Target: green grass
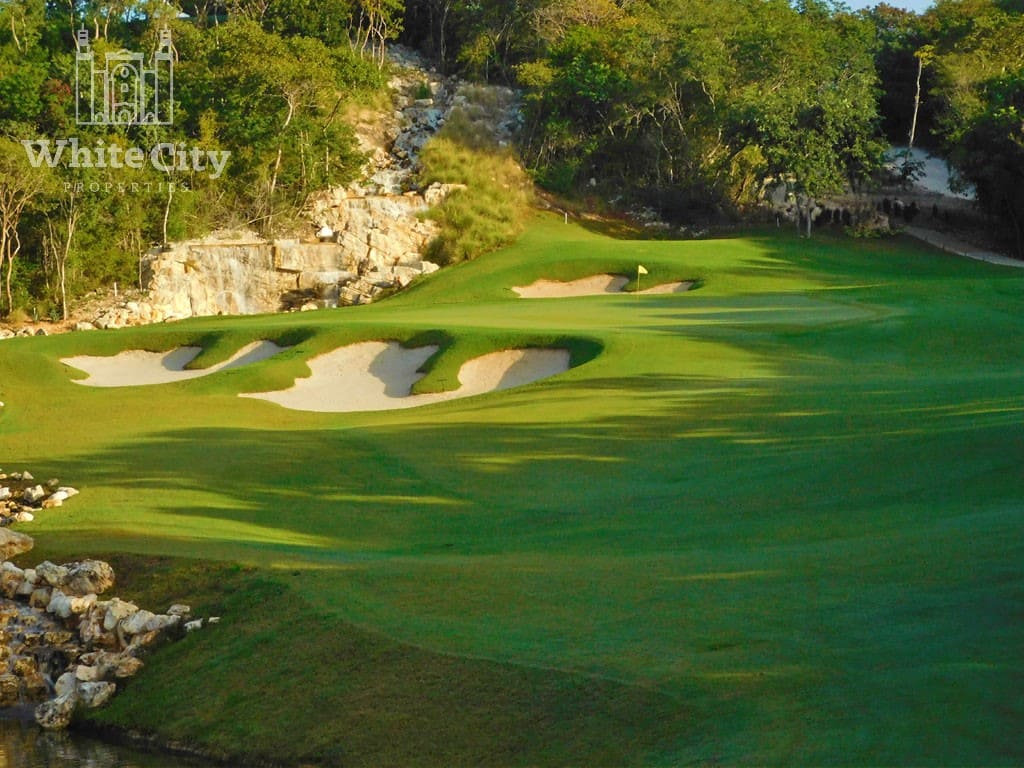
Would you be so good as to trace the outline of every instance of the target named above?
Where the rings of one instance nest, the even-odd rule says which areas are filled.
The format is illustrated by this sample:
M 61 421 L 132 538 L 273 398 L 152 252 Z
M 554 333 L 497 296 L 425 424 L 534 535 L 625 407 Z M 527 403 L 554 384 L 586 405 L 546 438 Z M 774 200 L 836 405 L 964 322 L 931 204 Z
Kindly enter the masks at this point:
M 183 601 L 226 617 L 221 625 L 164 648 L 98 720 L 157 732 L 227 753 L 322 765 L 1012 765 L 1021 763 L 1024 518 L 1024 396 L 1019 336 L 1024 273 L 940 254 L 906 241 L 799 240 L 774 230 L 713 242 L 623 241 L 539 215 L 516 246 L 443 271 L 384 303 L 332 312 L 194 321 L 158 327 L 2 342 L 0 361 L 0 464 L 80 486 L 82 495 L 21 529 L 37 537 L 39 549 L 21 560 L 114 554 L 125 594 L 156 603 Z M 448 388 L 461 359 L 512 344 L 569 344 L 579 365 L 567 374 L 517 390 L 391 413 L 328 415 L 293 412 L 235 394 L 286 386 L 313 355 L 367 337 L 442 344 L 422 388 Z M 206 365 L 259 337 L 297 345 L 274 360 L 174 385 L 101 391 L 73 384 L 59 357 L 204 341 Z M 635 276 L 638 262 L 649 268 L 645 281 L 698 280 L 690 294 L 526 301 L 509 290 L 542 276 L 566 279 L 607 271 Z

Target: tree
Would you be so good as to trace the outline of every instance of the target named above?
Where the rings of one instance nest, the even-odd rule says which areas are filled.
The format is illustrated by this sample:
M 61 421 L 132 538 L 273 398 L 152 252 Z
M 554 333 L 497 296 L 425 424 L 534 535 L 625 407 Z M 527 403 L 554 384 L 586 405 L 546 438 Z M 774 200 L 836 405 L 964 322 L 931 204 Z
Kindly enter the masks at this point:
M 0 261 L 5 269 L 4 282 L 7 314 L 14 309 L 12 282 L 17 260 L 21 250 L 22 242 L 19 226 L 24 213 L 45 191 L 49 182 L 48 167 L 33 168 L 29 162 L 23 147 L 19 143 L 5 137 L 0 137 Z
M 914 56 L 917 61 L 917 75 L 915 81 L 915 94 L 914 98 L 912 118 L 908 136 L 908 150 L 913 148 L 916 135 L 917 125 L 921 101 L 921 90 L 922 76 L 924 69 L 934 58 L 934 47 L 930 45 L 924 45 L 915 52 Z
M 62 319 L 66 321 L 69 317 L 68 306 L 68 291 L 67 270 L 77 229 L 81 216 L 80 195 L 72 185 L 65 188 L 65 194 L 58 200 L 57 209 L 47 220 L 47 233 L 44 239 L 44 246 L 48 261 L 56 273 L 57 285 L 57 293 L 61 308 Z
M 805 12 L 791 15 L 780 4 L 764 4 L 752 18 L 755 24 L 746 31 L 747 43 L 754 49 L 747 55 L 762 62 L 763 73 L 742 89 L 737 116 L 738 137 L 758 146 L 766 159 L 765 174 L 785 180 L 796 198 L 799 218 L 810 236 L 815 201 L 823 195 L 839 192 L 877 167 L 883 147 L 875 140 L 876 126 L 875 73 L 869 45 L 870 27 L 864 20 L 845 13 L 825 14 L 820 4 L 807 3 Z
M 369 47 L 370 54 L 380 67 L 384 66 L 386 54 L 386 43 L 390 40 L 395 39 L 401 31 L 404 8 L 404 0 L 359 0 L 355 15 L 354 32 L 354 46 L 364 54 Z
M 964 0 L 963 5 L 942 0 L 928 17 L 936 32 L 934 67 L 938 76 L 932 95 L 942 104 L 939 133 L 951 163 L 963 179 L 974 186 L 979 204 L 991 217 L 995 227 L 1004 231 L 1018 253 L 1024 256 L 1024 141 L 1024 10 L 1017 5 L 984 0 Z

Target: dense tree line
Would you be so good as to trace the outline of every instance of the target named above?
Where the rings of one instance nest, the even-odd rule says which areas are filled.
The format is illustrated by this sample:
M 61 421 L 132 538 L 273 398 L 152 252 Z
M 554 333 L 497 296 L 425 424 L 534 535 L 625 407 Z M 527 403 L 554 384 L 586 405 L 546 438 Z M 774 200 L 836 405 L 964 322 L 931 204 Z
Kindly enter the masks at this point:
M 401 8 L 392 0 L 361 0 L 358 4 L 328 0 L 233 0 L 227 4 L 186 3 L 180 8 L 164 2 L 3 0 L 0 4 L 0 265 L 3 282 L 0 316 L 20 307 L 51 315 L 65 315 L 68 297 L 100 285 L 136 283 L 141 255 L 154 245 L 224 226 L 274 231 L 286 226 L 312 190 L 351 179 L 363 161 L 344 115 L 355 101 L 383 87 L 380 59 L 383 41 L 397 33 Z M 171 30 L 175 76 L 173 125 L 77 125 L 74 85 L 76 30 L 85 29 L 97 60 L 123 49 L 148 55 L 157 48 L 160 29 Z M 212 172 L 208 152 L 226 157 L 222 168 Z M 40 159 L 43 145 L 49 154 L 64 151 L 58 162 Z M 90 152 L 87 162 L 70 162 L 75 151 Z M 143 162 L 126 163 L 132 152 L 147 152 Z M 159 147 L 159 163 L 147 153 Z M 109 150 L 101 163 L 99 149 Z
M 405 38 L 432 53 L 446 70 L 510 82 L 526 89 L 528 119 L 523 155 L 538 182 L 560 192 L 577 192 L 594 183 L 608 194 L 626 192 L 657 207 L 668 217 L 684 218 L 738 210 L 756 199 L 766 179 L 785 180 L 799 200 L 867 181 L 878 166 L 885 143 L 923 143 L 949 157 L 965 182 L 971 183 L 996 226 L 1003 224 L 1024 256 L 1021 229 L 1024 162 L 1021 157 L 1022 0 L 940 0 L 923 16 L 883 3 L 855 14 L 840 2 L 806 0 L 408 0 Z
M 883 148 L 878 141 L 874 28 L 868 19 L 815 0 L 792 4 L 786 0 L 497 0 L 488 3 L 452 0 L 410 0 L 406 32 L 441 59 L 446 68 L 513 82 L 526 89 L 527 121 L 523 149 L 524 159 L 541 185 L 565 193 L 592 185 L 607 192 L 627 190 L 671 218 L 721 215 L 754 202 L 767 178 L 788 182 L 793 193 L 804 202 L 858 181 L 874 167 Z
M 979 204 L 991 217 L 995 228 L 1004 232 L 1010 246 L 1024 259 L 1024 2 L 1020 0 L 937 0 L 933 8 L 919 16 L 882 3 L 867 14 L 877 29 L 876 61 L 882 84 L 881 104 L 886 135 L 896 144 L 922 143 L 948 157 L 961 182 L 974 188 Z
M 736 215 L 759 200 L 767 183 L 786 185 L 800 206 L 824 195 L 869 183 L 888 142 L 918 142 L 943 151 L 1024 256 L 1024 0 L 940 0 L 922 16 L 885 4 L 856 13 L 834 0 L 185 0 L 0 0 L 0 313 L 31 304 L 54 312 L 73 293 L 113 280 L 131 280 L 141 252 L 153 244 L 227 224 L 273 230 L 284 225 L 313 188 L 350 178 L 360 161 L 345 115 L 352 101 L 381 87 L 385 44 L 397 37 L 428 52 L 445 72 L 515 85 L 524 91 L 525 122 L 519 153 L 536 182 L 558 193 L 615 195 L 656 206 L 664 216 L 681 220 Z M 173 126 L 76 126 L 72 80 L 75 29 L 85 28 L 98 55 L 119 49 L 152 51 L 161 27 L 171 28 L 178 74 Z M 84 145 L 170 144 L 231 153 L 222 175 L 189 167 L 92 168 L 34 167 L 19 144 L 24 138 L 74 136 Z

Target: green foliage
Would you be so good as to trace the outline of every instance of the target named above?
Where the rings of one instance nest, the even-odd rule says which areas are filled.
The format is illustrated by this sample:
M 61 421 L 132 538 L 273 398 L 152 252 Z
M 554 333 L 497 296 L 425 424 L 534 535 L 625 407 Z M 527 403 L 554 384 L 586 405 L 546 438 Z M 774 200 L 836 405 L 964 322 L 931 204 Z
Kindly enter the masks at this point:
M 485 102 L 486 90 L 466 91 L 469 105 L 453 110 L 443 128 L 426 145 L 421 152 L 419 182 L 421 188 L 436 183 L 465 185 L 467 189 L 451 193 L 446 200 L 429 212 L 428 216 L 441 224 L 441 233 L 428 247 L 428 259 L 444 264 L 468 260 L 512 242 L 529 216 L 532 199 L 532 185 L 511 151 L 495 144 L 492 128 L 497 105 Z
M 1017 5 L 984 0 L 973 0 L 969 3 L 940 2 L 926 17 L 930 24 L 936 79 L 931 95 L 941 106 L 937 133 L 953 165 L 963 180 L 974 186 L 979 202 L 992 217 L 995 228 L 1003 232 L 1010 246 L 1024 258 L 1024 124 L 1024 66 L 1024 10 Z
M 594 179 L 603 190 L 655 202 L 666 217 L 686 219 L 755 202 L 766 177 L 793 178 L 795 190 L 813 197 L 869 175 L 880 161 L 881 145 L 874 141 L 876 100 L 870 26 L 858 18 L 819 3 L 805 3 L 796 10 L 787 3 L 728 3 L 715 0 L 675 0 L 652 6 L 638 4 L 625 9 L 567 2 L 554 4 L 543 14 L 542 33 L 547 43 L 535 60 L 522 63 L 516 72 L 527 90 L 527 157 L 537 179 L 561 193 Z
M 221 225 L 256 226 L 269 233 L 288 225 L 311 191 L 350 180 L 364 160 L 343 116 L 350 101 L 374 99 L 384 83 L 382 70 L 348 44 L 347 31 L 358 9 L 343 0 L 301 0 L 271 5 L 259 23 L 251 17 L 256 6 L 240 1 L 236 18 L 223 19 L 204 4 L 194 4 L 195 23 L 177 18 L 157 4 L 140 6 L 82 3 L 71 9 L 29 0 L 0 3 L 0 133 L 18 140 L 65 140 L 75 136 L 82 146 L 142 147 L 145 151 L 162 144 L 228 153 L 230 159 L 220 177 L 199 169 L 159 171 L 146 161 L 142 168 L 69 168 L 61 161 L 54 166 L 55 184 L 18 223 L 19 255 L 11 276 L 11 296 L 0 303 L 3 312 L 21 303 L 47 315 L 59 291 L 72 297 L 108 283 L 135 284 L 141 253 L 166 240 L 199 235 Z M 68 10 L 81 16 L 97 56 L 122 49 L 149 51 L 155 47 L 158 27 L 169 25 L 176 49 L 174 126 L 77 126 L 72 88 L 74 68 Z M 51 224 L 65 232 L 68 224 L 68 190 L 77 190 L 73 242 L 62 280 L 52 254 L 46 251 Z M 10 152 L 24 158 L 26 150 L 14 143 Z

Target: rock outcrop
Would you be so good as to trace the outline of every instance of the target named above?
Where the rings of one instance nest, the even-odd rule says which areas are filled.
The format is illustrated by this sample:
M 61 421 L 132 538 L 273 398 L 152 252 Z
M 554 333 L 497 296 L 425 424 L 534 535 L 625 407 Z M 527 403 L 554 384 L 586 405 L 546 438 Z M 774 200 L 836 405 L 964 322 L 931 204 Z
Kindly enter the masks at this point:
M 15 522 L 30 522 L 40 510 L 60 507 L 69 499 L 78 494 L 78 490 L 69 486 L 62 486 L 58 480 L 52 479 L 40 485 L 29 472 L 13 472 L 9 474 L 0 470 L 0 526 L 8 526 Z M 0 549 L 0 559 L 6 559 L 14 554 L 3 555 Z M 13 531 L 7 530 L 5 534 L 16 535 Z M 0 535 L 4 535 L 4 531 L 0 528 Z
M 33 539 L 6 526 L 0 527 L 0 708 L 36 703 L 35 718 L 46 729 L 66 728 L 80 708 L 102 707 L 116 694 L 118 682 L 133 676 L 143 667 L 142 652 L 164 638 L 203 627 L 203 619 L 192 619 L 188 605 L 174 605 L 159 615 L 116 597 L 107 600 L 99 598 L 114 586 L 115 574 L 109 563 L 90 559 L 59 565 L 46 560 L 32 568 L 22 568 L 7 559 L 32 549 Z M 15 484 L 22 497 L 32 496 L 35 504 L 62 494 L 60 490 L 39 494 L 34 491 L 42 486 L 22 487 L 34 480 L 29 472 L 0 476 Z M 55 479 L 46 485 L 55 488 L 60 485 Z
M 459 81 L 438 76 L 414 51 L 397 46 L 390 52 L 397 71 L 390 83 L 394 108 L 392 114 L 366 113 L 356 125 L 357 141 L 368 159 L 359 182 L 322 191 L 311 198 L 305 217 L 310 223 L 309 238 L 268 241 L 249 233 L 224 235 L 178 244 L 167 250 L 153 250 L 144 260 L 144 282 L 149 286 L 146 301 L 127 301 L 92 322 L 97 327 L 116 327 L 194 316 L 275 312 L 285 310 L 325 308 L 370 302 L 384 291 L 405 287 L 415 278 L 438 268 L 421 257 L 438 228 L 422 215 L 462 186 L 435 184 L 424 190 L 414 188 L 420 150 L 444 123 L 454 104 L 459 103 Z
M 451 194 L 465 193 L 459 184 L 433 184 L 421 190 L 417 183 L 421 151 L 428 141 L 455 115 L 475 132 L 482 132 L 499 145 L 509 144 L 521 121 L 517 94 L 509 88 L 472 85 L 439 74 L 415 50 L 393 45 L 388 52 L 394 68 L 391 80 L 392 108 L 383 112 L 368 110 L 353 116 L 356 140 L 368 158 L 358 182 L 313 194 L 304 213 L 309 229 L 293 239 L 266 240 L 251 232 L 220 232 L 205 238 L 151 250 L 142 260 L 141 289 L 94 298 L 70 327 L 82 331 L 147 324 L 196 316 L 263 313 L 336 307 L 370 302 L 385 292 L 405 287 L 418 276 L 434 272 L 438 266 L 422 258 L 428 244 L 439 233 L 435 224 L 423 215 Z M 45 331 L 40 328 L 19 330 L 18 336 Z M 0 327 L 0 338 L 16 335 Z

